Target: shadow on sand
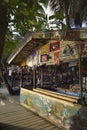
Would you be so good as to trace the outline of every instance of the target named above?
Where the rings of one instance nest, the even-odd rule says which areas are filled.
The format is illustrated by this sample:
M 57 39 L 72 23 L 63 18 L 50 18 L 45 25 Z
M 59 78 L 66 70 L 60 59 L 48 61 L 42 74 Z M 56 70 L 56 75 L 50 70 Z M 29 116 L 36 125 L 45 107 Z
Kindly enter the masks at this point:
M 36 130 L 38 129 L 28 128 L 29 127 L 25 128 L 27 127 L 16 126 L 8 124 L 0 123 L 0 130 Z

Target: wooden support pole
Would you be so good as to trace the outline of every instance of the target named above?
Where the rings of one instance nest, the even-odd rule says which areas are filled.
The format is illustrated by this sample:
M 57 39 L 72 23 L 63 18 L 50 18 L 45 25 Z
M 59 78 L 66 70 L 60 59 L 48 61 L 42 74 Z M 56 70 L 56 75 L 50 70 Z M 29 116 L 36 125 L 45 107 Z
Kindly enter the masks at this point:
M 36 69 L 34 67 L 33 72 L 33 88 L 36 88 Z
M 81 67 L 81 51 L 80 44 L 78 45 L 79 51 L 79 79 L 80 91 L 80 98 L 82 101 L 82 80 Z

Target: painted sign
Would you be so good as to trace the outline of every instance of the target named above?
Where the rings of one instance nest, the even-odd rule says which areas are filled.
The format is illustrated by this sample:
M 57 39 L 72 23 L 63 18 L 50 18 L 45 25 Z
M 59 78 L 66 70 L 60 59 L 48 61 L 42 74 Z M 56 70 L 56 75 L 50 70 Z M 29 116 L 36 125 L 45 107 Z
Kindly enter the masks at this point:
M 49 53 L 49 60 L 48 64 L 54 64 L 54 53 L 50 52 L 52 53 Z
M 49 53 L 49 44 L 47 44 L 43 46 L 40 48 L 40 52 L 41 56 L 43 54 Z
M 63 42 L 61 43 L 60 56 L 60 60 L 63 60 L 61 61 L 66 60 L 64 61 L 68 60 L 67 61 L 74 59 L 77 59 L 79 57 L 78 52 L 78 46 L 73 42 L 65 41 L 67 42 Z
M 40 55 L 40 63 L 43 64 L 48 64 L 46 65 L 51 64 L 59 64 L 59 52 L 51 52 L 47 54 Z
M 49 59 L 49 55 L 48 54 L 44 54 L 40 56 L 40 62 L 47 62 Z
M 53 51 L 59 51 L 60 49 L 60 42 L 52 42 L 54 43 L 50 43 L 50 52 Z
M 44 63 L 48 64 L 46 63 L 53 63 L 54 61 L 54 53 L 50 53 L 46 54 L 40 55 L 40 61 L 42 64 Z
M 51 43 L 49 43 L 41 47 L 40 52 L 40 64 L 59 64 L 59 56 L 60 46 L 60 42 L 58 41 L 51 41 Z

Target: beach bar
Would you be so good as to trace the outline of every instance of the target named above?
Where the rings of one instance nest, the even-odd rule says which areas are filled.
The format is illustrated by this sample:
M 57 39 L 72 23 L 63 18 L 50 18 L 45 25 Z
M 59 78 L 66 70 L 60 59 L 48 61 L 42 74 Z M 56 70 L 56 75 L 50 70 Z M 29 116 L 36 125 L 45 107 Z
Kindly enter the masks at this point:
M 83 28 L 85 29 L 70 30 L 66 32 L 56 30 L 52 31 L 36 32 L 29 32 L 19 44 L 12 54 L 8 57 L 7 62 L 9 65 L 13 65 L 18 66 L 21 68 L 21 78 L 20 99 L 20 104 L 38 114 L 44 118 L 61 127 L 68 130 L 86 130 L 87 128 L 87 29 Z

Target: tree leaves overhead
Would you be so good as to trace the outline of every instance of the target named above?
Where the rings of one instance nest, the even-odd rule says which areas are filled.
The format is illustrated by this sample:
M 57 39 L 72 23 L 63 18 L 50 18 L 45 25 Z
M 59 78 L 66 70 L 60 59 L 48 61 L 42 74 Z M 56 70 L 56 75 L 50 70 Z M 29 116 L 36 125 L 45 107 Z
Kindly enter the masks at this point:
M 15 48 L 15 43 L 16 45 L 20 42 L 18 42 L 16 36 L 14 41 L 13 31 L 14 32 L 18 32 L 18 37 L 23 37 L 29 30 L 42 31 L 48 29 L 50 29 L 49 25 L 49 21 L 47 20 L 54 20 L 53 23 L 54 25 L 55 23 L 58 29 L 61 25 L 61 28 L 65 30 L 67 26 L 69 30 L 73 25 L 77 27 L 81 27 L 83 22 L 87 23 L 87 0 L 50 0 L 0 0 L 0 7 L 6 7 L 7 10 L 5 19 L 6 19 L 5 23 L 7 28 L 7 33 L 6 33 L 6 29 L 3 35 L 3 37 L 6 35 L 5 43 L 6 43 L 5 47 L 10 47 L 13 45 Z M 47 12 L 44 11 L 41 5 L 43 4 L 47 9 L 48 5 L 50 5 L 53 10 L 54 14 L 52 14 L 52 16 L 47 17 Z M 4 47 L 4 44 L 0 43 L 0 45 L 3 45 Z M 6 50 L 4 51 L 7 55 Z M 2 32 L 0 28 L 1 34 Z M 66 20 L 65 22 L 63 21 Z M 2 30 L 4 30 L 3 28 Z M 4 42 L 4 40 L 2 41 Z M 3 20 L 3 17 L 2 18 Z M 11 44 L 12 43 L 14 44 Z
M 9 54 L 15 49 L 18 44 L 21 39 L 22 41 L 22 37 L 18 34 L 17 33 L 15 34 L 10 33 L 12 32 L 7 32 L 5 43 L 4 50 L 3 54 L 5 57 L 9 55 L 7 54 Z
M 8 16 L 10 16 L 9 22 L 13 22 L 14 24 L 14 28 L 16 28 L 16 31 L 20 31 L 20 32 L 22 36 L 22 29 L 29 30 L 27 29 L 32 29 L 32 24 L 33 26 L 36 20 L 37 23 L 37 19 L 36 18 L 38 11 L 39 13 L 40 7 L 41 9 L 40 5 L 39 5 L 37 0 L 28 0 L 30 1 L 24 0 L 15 0 L 15 3 L 14 0 L 10 0 L 12 1 L 9 1 L 8 6 L 9 7 L 8 10 Z M 12 20 L 12 16 L 14 17 Z M 21 32 L 20 30 L 21 27 Z M 24 36 L 24 33 L 23 34 Z
M 5 56 L 7 53 L 7 52 L 11 52 L 12 49 L 9 48 L 14 48 L 16 44 L 17 45 L 20 42 L 15 39 L 13 39 L 13 32 L 18 32 L 21 36 L 21 37 L 23 36 L 24 38 L 24 35 L 28 32 L 26 31 L 33 30 L 34 27 L 37 31 L 38 26 L 42 25 L 37 23 L 40 23 L 38 22 L 42 23 L 42 12 L 44 12 L 42 7 L 38 2 L 38 0 L 2 0 L 2 4 L 7 6 L 7 20 L 8 26 L 7 30 L 5 43 L 4 52 Z M 37 20 L 37 17 L 39 17 L 39 20 Z M 39 28 L 40 30 L 40 27 Z M 9 49 L 6 49 L 7 48 Z

